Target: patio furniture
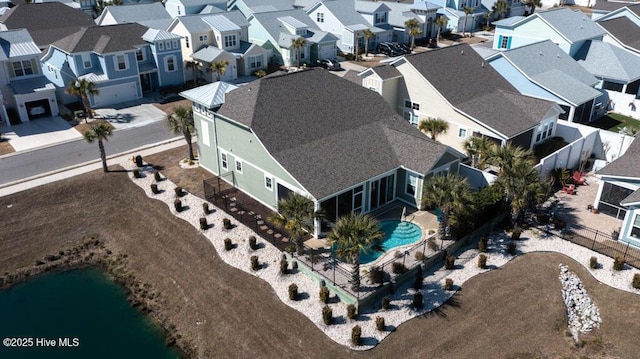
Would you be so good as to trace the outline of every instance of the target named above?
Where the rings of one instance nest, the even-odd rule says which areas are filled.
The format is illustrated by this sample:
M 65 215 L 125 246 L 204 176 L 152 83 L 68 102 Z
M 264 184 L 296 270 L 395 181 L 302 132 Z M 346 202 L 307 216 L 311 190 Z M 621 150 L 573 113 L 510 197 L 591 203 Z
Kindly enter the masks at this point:
M 588 184 L 585 177 L 579 172 L 577 171 L 575 171 L 572 177 L 573 181 L 575 185 L 581 185 Z
M 568 194 L 573 195 L 575 194 L 575 185 L 571 184 L 567 185 L 565 185 L 562 189 L 562 191 Z

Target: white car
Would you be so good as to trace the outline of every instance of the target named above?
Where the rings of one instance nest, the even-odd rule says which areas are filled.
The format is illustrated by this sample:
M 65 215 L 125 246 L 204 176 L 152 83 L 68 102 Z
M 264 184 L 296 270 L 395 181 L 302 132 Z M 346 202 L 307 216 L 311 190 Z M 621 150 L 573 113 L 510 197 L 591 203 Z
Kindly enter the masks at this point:
M 44 114 L 46 111 L 44 107 L 45 106 L 34 106 L 36 107 L 32 107 L 29 111 L 30 115 L 37 115 Z

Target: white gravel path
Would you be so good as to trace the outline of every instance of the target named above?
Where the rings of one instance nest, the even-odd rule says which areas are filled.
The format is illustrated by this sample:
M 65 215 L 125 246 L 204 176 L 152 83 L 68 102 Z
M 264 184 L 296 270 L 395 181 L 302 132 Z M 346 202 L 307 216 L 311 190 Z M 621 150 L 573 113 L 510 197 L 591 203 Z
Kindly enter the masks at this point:
M 336 324 L 328 326 L 323 323 L 321 313 L 323 305 L 318 298 L 319 285 L 302 273 L 282 275 L 278 272 L 282 253 L 250 229 L 210 203 L 213 213 L 206 216 L 210 228 L 201 232 L 214 246 L 221 259 L 230 265 L 262 279 L 269 283 L 282 302 L 303 314 L 330 338 L 340 344 L 356 350 L 369 350 L 390 334 L 392 329 L 411 319 L 437 308 L 449 299 L 456 291 L 444 291 L 445 278 L 454 279 L 454 289 L 476 275 L 504 265 L 515 257 L 506 253 L 507 234 L 494 234 L 490 239 L 486 255 L 488 269 L 479 269 L 476 264 L 479 252 L 475 249 L 468 249 L 458 255 L 456 261 L 457 269 L 451 270 L 430 268 L 426 269 L 423 288 L 424 308 L 418 311 L 412 309 L 411 304 L 415 291 L 412 287 L 413 281 L 397 289 L 393 295 L 389 295 L 391 306 L 390 310 L 373 312 L 374 308 L 365 308 L 361 313 L 360 318 L 353 321 L 346 319 L 346 305 L 341 302 L 329 304 L 332 309 Z M 640 295 L 640 290 L 632 288 L 631 283 L 634 273 L 640 273 L 636 268 L 617 272 L 612 270 L 613 259 L 553 236 L 542 236 L 535 232 L 525 230 L 519 242 L 518 252 L 557 252 L 569 256 L 585 266 L 596 279 L 612 287 Z M 155 182 L 152 168 L 148 166 L 141 169 L 145 177 L 132 180 L 144 190 L 148 197 L 165 202 L 172 213 L 199 229 L 199 218 L 204 217 L 202 203 L 206 201 L 189 193 L 180 198 L 186 210 L 178 213 L 174 208 L 175 186 L 168 178 L 156 184 L 163 191 L 157 195 L 151 192 L 150 185 Z M 362 346 L 351 346 L 351 330 L 356 324 L 362 327 Z M 296 302 L 288 299 L 288 288 L 291 283 L 297 284 L 298 290 L 305 298 Z M 263 268 L 257 271 L 251 271 L 250 259 L 251 255 L 257 255 Z M 376 331 L 375 320 L 377 316 L 385 318 L 386 331 Z M 248 238 L 253 235 L 257 237 L 260 248 L 254 251 L 249 249 Z M 597 257 L 602 269 L 589 269 L 589 259 L 592 255 Z M 222 229 L 222 218 L 229 218 L 236 227 L 230 230 Z M 224 251 L 224 238 L 231 238 L 236 247 L 230 251 Z M 125 169 L 132 170 L 136 167 L 130 160 L 121 164 Z

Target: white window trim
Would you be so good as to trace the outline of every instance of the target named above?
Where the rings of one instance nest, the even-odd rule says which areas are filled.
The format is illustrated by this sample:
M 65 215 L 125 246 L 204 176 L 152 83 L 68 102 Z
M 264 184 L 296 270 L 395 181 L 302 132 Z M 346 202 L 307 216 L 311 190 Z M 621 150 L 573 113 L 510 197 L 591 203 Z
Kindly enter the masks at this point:
M 81 57 L 84 69 L 87 69 L 92 67 L 92 63 L 91 56 L 90 54 L 82 54 Z M 89 66 L 86 65 L 87 63 L 88 60 Z
M 125 71 L 129 69 L 129 65 L 128 56 L 125 54 L 118 54 L 114 56 L 115 70 L 118 71 Z M 124 69 L 120 69 L 119 66 L 118 56 L 122 56 L 124 61 Z
M 205 146 L 210 147 L 211 147 L 210 143 L 209 128 L 209 122 L 206 120 L 202 119 L 200 120 L 201 124 L 202 140 L 202 141 Z
M 468 130 L 467 128 L 460 126 L 459 125 L 458 136 L 460 138 L 467 138 Z M 464 136 L 461 136 L 461 131 L 464 131 Z
M 228 169 L 229 157 L 227 152 L 220 150 L 220 160 L 221 168 L 225 170 L 226 171 L 230 170 Z
M 274 178 L 270 175 L 266 173 L 264 173 L 264 184 L 265 188 L 269 190 L 269 191 L 273 191 Z M 267 180 L 270 180 L 271 184 L 271 186 L 268 186 L 267 184 Z
M 404 191 L 405 194 L 414 198 L 417 198 L 418 192 L 418 185 L 417 187 L 419 176 L 407 171 L 406 174 L 406 179 Z M 416 181 L 416 184 L 414 188 L 414 194 L 409 193 L 407 190 L 408 186 L 411 184 L 410 179 L 411 177 L 415 177 Z
M 177 67 L 176 60 L 177 62 L 176 56 L 172 55 L 170 56 L 166 56 L 164 59 L 164 64 L 165 72 L 173 72 L 177 71 Z M 173 70 L 170 70 L 169 67 L 169 60 L 173 60 Z
M 236 158 L 235 159 L 235 172 L 242 174 L 243 172 L 243 161 Z

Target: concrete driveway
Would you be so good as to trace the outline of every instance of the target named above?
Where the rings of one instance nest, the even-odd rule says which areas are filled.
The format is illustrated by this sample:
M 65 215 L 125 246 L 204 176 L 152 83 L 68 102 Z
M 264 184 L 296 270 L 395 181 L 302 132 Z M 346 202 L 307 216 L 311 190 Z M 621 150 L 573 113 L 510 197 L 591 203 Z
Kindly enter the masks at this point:
M 79 139 L 83 136 L 70 126 L 69 123 L 62 118 L 57 116 L 49 118 L 42 118 L 34 120 L 17 125 L 3 128 L 4 133 L 3 137 L 9 139 L 11 146 L 18 152 L 54 144 Z
M 166 115 L 164 112 L 153 105 L 148 103 L 130 105 L 126 107 L 126 103 L 116 106 L 97 109 L 94 111 L 98 114 L 98 118 L 102 118 L 110 122 L 117 130 L 122 129 L 144 126 L 150 123 L 163 120 Z

